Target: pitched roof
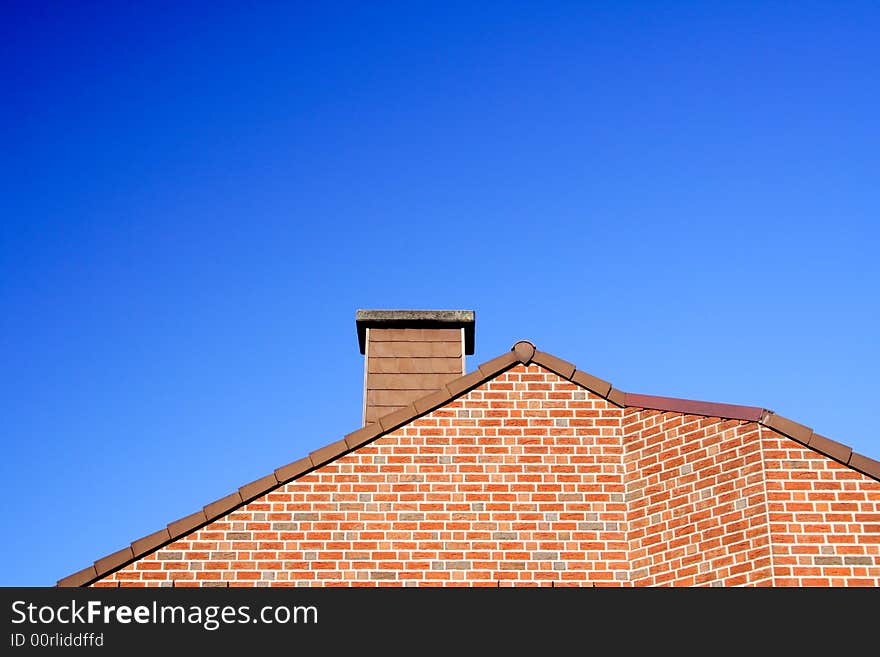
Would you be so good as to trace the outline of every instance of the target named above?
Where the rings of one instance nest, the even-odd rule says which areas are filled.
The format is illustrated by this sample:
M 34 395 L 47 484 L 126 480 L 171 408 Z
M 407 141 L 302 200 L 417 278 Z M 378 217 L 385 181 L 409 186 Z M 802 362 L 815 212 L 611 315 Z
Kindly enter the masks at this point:
M 312 452 L 308 456 L 281 467 L 191 514 L 168 524 L 165 528 L 132 542 L 130 546 L 99 559 L 86 568 L 59 580 L 56 586 L 65 587 L 85 586 L 224 515 L 288 482 L 324 465 L 445 404 L 517 365 L 534 363 L 622 408 L 630 407 L 757 422 L 791 438 L 798 442 L 859 472 L 880 481 L 880 462 L 855 452 L 849 447 L 816 433 L 810 428 L 763 408 L 629 393 L 614 388 L 612 384 L 577 368 L 574 364 L 539 350 L 530 341 L 519 341 L 507 352 L 480 365 L 477 369 L 446 384 L 437 391 L 414 401 L 409 405 Z

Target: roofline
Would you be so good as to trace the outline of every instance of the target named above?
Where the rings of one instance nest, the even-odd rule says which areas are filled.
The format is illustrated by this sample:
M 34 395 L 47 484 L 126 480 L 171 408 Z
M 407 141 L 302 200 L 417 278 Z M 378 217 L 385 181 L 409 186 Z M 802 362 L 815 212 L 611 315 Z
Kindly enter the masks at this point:
M 786 436 L 821 454 L 880 482 L 880 462 L 855 452 L 848 446 L 816 433 L 810 428 L 763 408 L 630 393 L 614 388 L 612 384 L 577 368 L 574 364 L 537 349 L 533 343 L 523 340 L 514 344 L 511 350 L 480 365 L 477 369 L 446 384 L 437 391 L 418 399 L 401 409 L 379 418 L 377 422 L 358 429 L 296 461 L 276 469 L 271 473 L 241 487 L 237 491 L 204 506 L 201 510 L 168 524 L 165 528 L 132 542 L 130 546 L 99 559 L 86 568 L 59 580 L 56 587 L 75 587 L 86 586 L 231 512 L 255 499 L 340 457 L 434 410 L 517 365 L 534 363 L 622 408 L 636 408 L 755 422 Z

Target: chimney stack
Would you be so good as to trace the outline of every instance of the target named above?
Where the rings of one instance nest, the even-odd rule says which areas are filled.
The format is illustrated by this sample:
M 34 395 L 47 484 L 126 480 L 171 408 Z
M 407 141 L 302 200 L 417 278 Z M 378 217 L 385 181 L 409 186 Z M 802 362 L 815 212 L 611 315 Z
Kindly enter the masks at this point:
M 465 355 L 474 354 L 474 310 L 356 310 L 356 321 L 360 352 L 365 355 L 363 421 L 367 425 L 423 396 L 440 389 L 446 383 L 465 374 Z

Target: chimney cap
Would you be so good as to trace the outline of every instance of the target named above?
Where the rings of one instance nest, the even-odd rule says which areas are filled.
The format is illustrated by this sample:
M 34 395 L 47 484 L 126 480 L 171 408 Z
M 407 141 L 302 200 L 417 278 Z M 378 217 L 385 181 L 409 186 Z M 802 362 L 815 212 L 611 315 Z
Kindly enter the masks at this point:
M 365 354 L 366 328 L 464 328 L 465 344 L 465 353 L 469 355 L 474 354 L 474 332 L 475 312 L 471 310 L 369 310 L 357 309 L 356 314 L 356 321 L 360 353 Z

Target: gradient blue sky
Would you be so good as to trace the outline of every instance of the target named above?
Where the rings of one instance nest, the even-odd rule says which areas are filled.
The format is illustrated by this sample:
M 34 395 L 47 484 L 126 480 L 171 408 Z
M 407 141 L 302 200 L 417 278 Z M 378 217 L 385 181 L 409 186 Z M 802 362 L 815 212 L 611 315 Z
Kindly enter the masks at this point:
M 600 3 L 176 3 L 3 3 L 0 15 L 0 73 L 3 91 L 0 158 L 0 424 L 4 510 L 0 585 L 46 585 L 360 426 L 363 370 L 353 321 L 356 308 L 467 308 L 476 310 L 476 354 L 468 359 L 469 370 L 525 338 L 628 391 L 766 406 L 880 459 L 877 421 L 880 147 L 880 7 L 874 2 Z

